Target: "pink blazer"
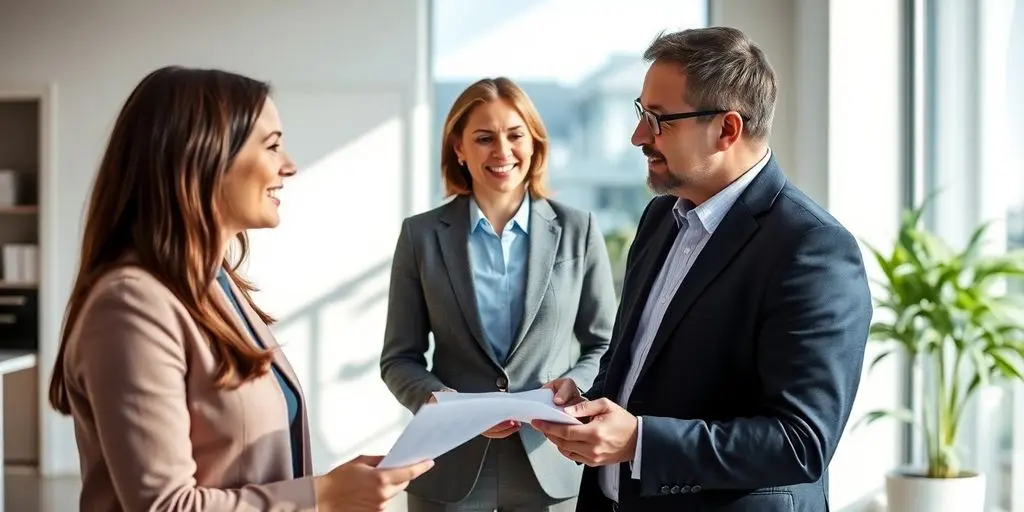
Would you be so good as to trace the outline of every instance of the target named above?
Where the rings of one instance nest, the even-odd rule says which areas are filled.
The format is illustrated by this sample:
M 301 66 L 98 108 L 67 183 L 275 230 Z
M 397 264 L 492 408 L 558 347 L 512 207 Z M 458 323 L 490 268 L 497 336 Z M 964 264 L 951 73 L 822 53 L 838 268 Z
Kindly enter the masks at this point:
M 282 511 L 315 511 L 307 413 L 298 380 L 281 350 L 275 352 L 274 363 L 299 392 L 303 431 L 302 452 L 304 475 L 293 475 L 286 403 L 276 378 L 271 373 L 231 391 L 214 388 L 215 357 L 193 319 L 173 294 L 148 272 L 129 266 L 109 272 L 93 288 L 69 339 L 63 368 L 68 386 L 83 479 L 80 510 L 101 512 L 128 511 Z M 235 288 L 234 292 L 258 336 L 267 347 L 277 347 L 272 334 Z M 210 290 L 229 317 L 238 319 L 225 293 L 214 283 Z M 248 333 L 243 324 L 238 320 L 238 328 Z

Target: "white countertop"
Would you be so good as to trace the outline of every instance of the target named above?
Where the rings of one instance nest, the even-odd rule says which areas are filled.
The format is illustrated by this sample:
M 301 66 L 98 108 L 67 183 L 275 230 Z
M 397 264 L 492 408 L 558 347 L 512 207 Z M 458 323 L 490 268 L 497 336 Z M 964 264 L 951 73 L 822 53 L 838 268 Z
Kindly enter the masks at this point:
M 27 350 L 0 350 L 0 376 L 30 368 L 35 366 L 37 362 L 36 352 Z

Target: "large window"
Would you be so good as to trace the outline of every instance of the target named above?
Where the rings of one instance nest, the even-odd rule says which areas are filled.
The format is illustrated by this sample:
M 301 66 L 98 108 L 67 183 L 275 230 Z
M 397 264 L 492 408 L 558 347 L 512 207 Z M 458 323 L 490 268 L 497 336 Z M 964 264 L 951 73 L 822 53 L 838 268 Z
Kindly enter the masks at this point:
M 605 235 L 618 282 L 621 278 L 622 261 L 641 212 L 652 196 L 646 188 L 646 164 L 641 152 L 628 142 L 636 123 L 632 100 L 638 96 L 646 69 L 640 54 L 659 32 L 707 25 L 707 0 L 522 0 L 514 2 L 494 2 L 473 0 L 433 0 L 433 39 L 434 133 L 437 140 L 447 113 L 457 95 L 468 85 L 483 77 L 507 76 L 523 87 L 541 114 L 550 138 L 549 178 L 554 198 L 576 207 L 594 212 Z M 438 159 L 439 139 L 434 148 L 435 163 Z M 441 198 L 440 181 L 438 177 L 436 197 Z
M 957 0 L 918 0 L 924 30 L 922 106 L 923 157 L 926 188 L 941 191 L 938 210 L 931 220 L 932 228 L 958 246 L 963 243 L 974 225 L 993 220 L 991 252 L 1024 249 L 1024 47 L 1024 0 L 995 0 L 980 2 Z M 988 512 L 1024 512 L 1024 385 L 1018 382 L 1003 382 L 980 393 L 963 431 L 964 461 L 968 467 L 986 473 Z M 1024 281 L 1008 283 L 1010 291 L 1024 292 Z
M 1006 187 L 1009 195 L 1007 219 L 1007 245 L 1009 250 L 1024 250 L 1024 128 L 1021 123 L 1024 118 L 1024 0 L 1002 2 L 1005 12 L 1000 14 L 1008 15 L 1002 42 L 1006 48 L 1005 57 L 995 64 L 1000 67 L 996 80 L 1001 79 L 1004 88 L 1006 104 L 1003 129 L 1007 131 L 1007 146 L 1009 166 Z M 997 446 L 996 469 L 999 475 L 997 488 L 998 504 L 1002 510 L 1024 511 L 1024 386 L 1020 382 L 1003 386 L 1002 416 L 997 433 Z M 1011 284 L 1017 291 L 1024 292 L 1024 281 Z

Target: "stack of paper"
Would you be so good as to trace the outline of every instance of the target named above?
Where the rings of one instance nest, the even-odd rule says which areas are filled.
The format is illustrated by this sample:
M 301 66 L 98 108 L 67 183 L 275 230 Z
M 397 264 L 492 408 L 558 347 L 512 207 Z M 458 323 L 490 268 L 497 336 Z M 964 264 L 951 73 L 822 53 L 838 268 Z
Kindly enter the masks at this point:
M 553 404 L 553 393 L 549 388 L 516 393 L 495 392 L 491 393 L 434 393 L 438 403 L 424 405 L 418 412 L 378 467 L 383 468 L 399 467 L 429 459 L 433 459 L 468 441 L 504 421 L 515 420 L 525 423 L 536 420 L 567 424 L 582 424 L 579 420 L 565 413 L 562 408 Z
M 39 279 L 39 256 L 37 244 L 10 243 L 3 245 L 0 251 L 0 281 L 15 283 L 36 283 Z

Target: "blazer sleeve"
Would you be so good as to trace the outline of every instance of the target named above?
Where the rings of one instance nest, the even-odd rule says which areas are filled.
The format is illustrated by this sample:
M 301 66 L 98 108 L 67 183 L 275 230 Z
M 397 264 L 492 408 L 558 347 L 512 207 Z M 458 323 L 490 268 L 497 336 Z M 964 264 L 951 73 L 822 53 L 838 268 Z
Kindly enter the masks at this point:
M 432 392 L 444 390 L 446 386 L 426 368 L 426 353 L 429 347 L 429 319 L 408 218 L 403 223 L 394 254 L 391 271 L 387 314 L 384 339 L 380 362 L 381 377 L 393 395 L 408 409 L 414 413 L 426 402 Z
M 758 352 L 757 371 L 763 390 L 759 400 L 762 415 L 723 421 L 710 421 L 644 416 L 643 429 L 641 495 L 658 496 L 660 486 L 687 483 L 709 489 L 750 489 L 813 482 L 819 480 L 832 458 L 849 417 L 860 379 L 871 314 L 870 294 L 860 251 L 854 238 L 840 225 L 814 227 L 802 236 L 788 260 L 781 263 L 762 301 L 762 327 L 757 338 Z
M 93 425 L 121 509 L 128 511 L 191 512 L 254 512 L 273 509 L 294 512 L 316 510 L 313 477 L 231 489 L 199 487 L 195 475 L 197 469 L 190 438 L 190 415 L 187 407 L 186 376 L 188 369 L 181 322 L 168 299 L 129 280 L 115 283 L 98 293 L 83 318 L 76 349 L 66 366 L 70 378 L 89 403 L 88 422 Z
M 580 345 L 580 358 L 564 377 L 572 378 L 579 388 L 584 389 L 591 387 L 598 372 L 601 359 L 609 347 L 617 300 L 615 293 L 610 262 L 603 236 L 592 213 L 588 220 L 585 266 L 574 331 Z

